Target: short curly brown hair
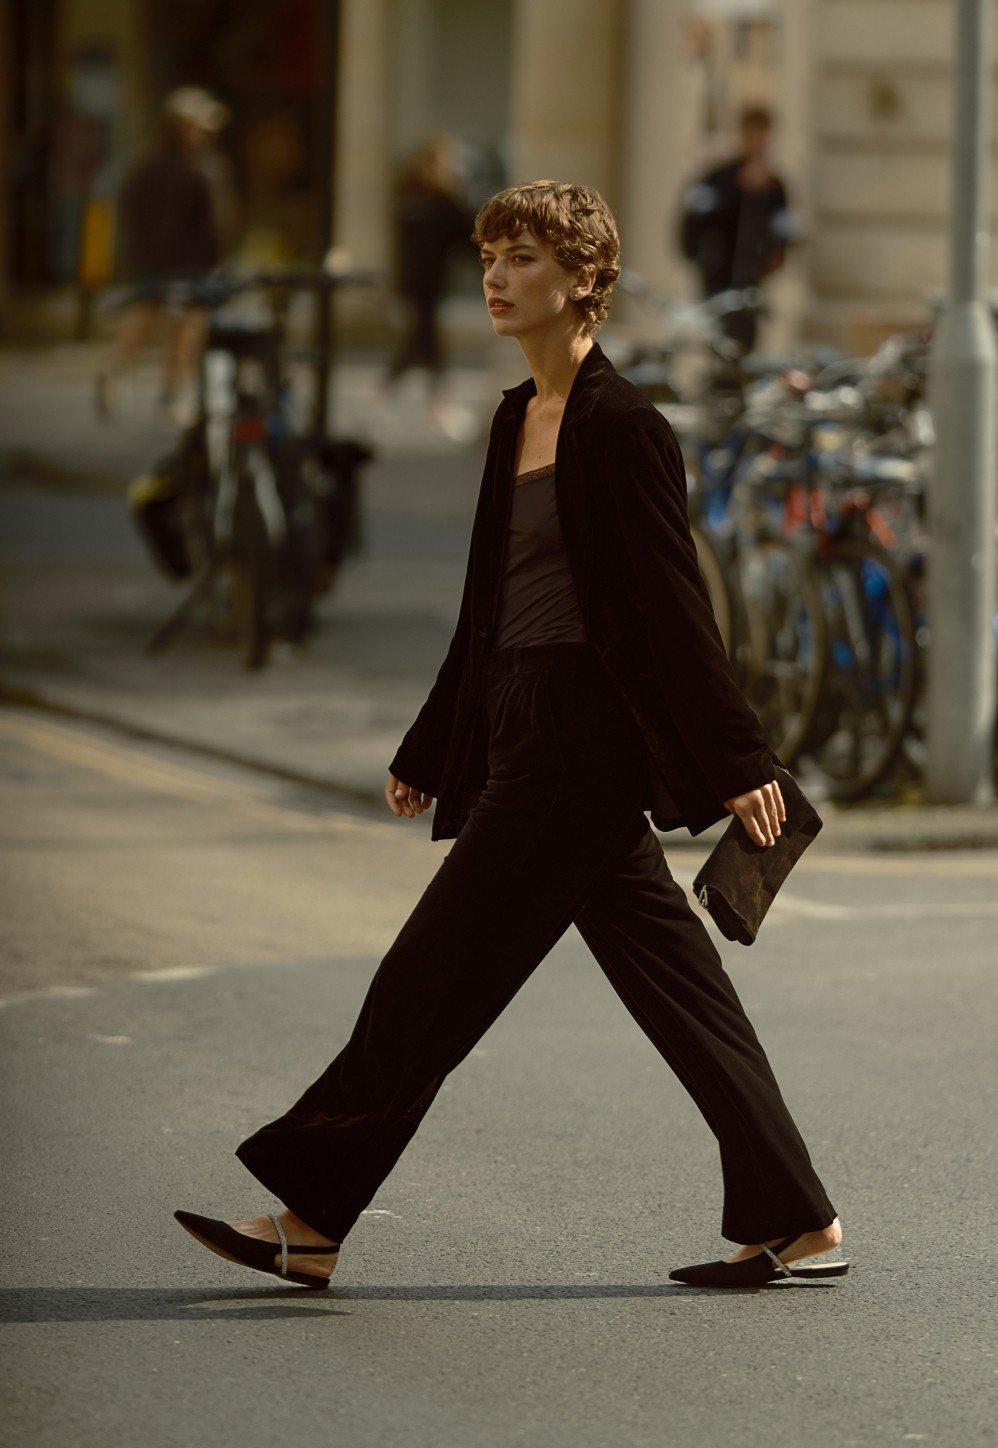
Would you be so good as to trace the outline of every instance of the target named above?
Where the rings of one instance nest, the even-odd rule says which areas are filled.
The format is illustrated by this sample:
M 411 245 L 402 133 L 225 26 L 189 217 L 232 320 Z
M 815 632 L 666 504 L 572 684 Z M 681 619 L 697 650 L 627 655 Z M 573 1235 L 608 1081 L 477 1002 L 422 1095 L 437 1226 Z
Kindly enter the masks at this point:
M 479 210 L 470 240 L 479 247 L 502 236 L 512 241 L 525 228 L 551 249 L 557 262 L 568 271 L 594 265 L 596 273 L 592 291 L 574 304 L 584 313 L 585 333 L 592 335 L 608 316 L 613 285 L 620 274 L 619 259 L 620 245 L 616 220 L 603 198 L 592 188 L 543 179 L 510 187 L 491 197 Z

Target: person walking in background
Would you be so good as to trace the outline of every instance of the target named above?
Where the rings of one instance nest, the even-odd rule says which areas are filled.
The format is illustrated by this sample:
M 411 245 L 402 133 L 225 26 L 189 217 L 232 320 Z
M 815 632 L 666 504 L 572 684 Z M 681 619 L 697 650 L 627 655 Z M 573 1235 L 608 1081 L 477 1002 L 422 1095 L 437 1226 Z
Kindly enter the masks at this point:
M 123 253 L 123 278 L 138 287 L 138 294 L 122 315 L 110 358 L 96 380 L 96 407 L 103 418 L 111 416 L 114 388 L 119 378 L 133 367 L 165 321 L 167 328 L 160 404 L 173 408 L 184 384 L 192 384 L 207 334 L 206 309 L 190 305 L 166 309 L 162 285 L 170 280 L 203 278 L 221 262 L 227 248 L 234 244 L 239 219 L 231 170 L 216 148 L 218 133 L 228 120 L 228 108 L 198 87 L 183 87 L 169 95 L 164 108 L 160 137 L 151 154 L 128 174 L 119 197 L 120 240 Z
M 211 203 L 213 224 L 218 250 L 218 265 L 227 265 L 234 255 L 242 233 L 244 221 L 243 206 L 231 157 L 219 143 L 219 137 L 231 118 L 229 108 L 208 92 L 198 87 L 186 86 L 173 92 L 167 102 L 167 111 L 185 126 L 188 145 L 188 158 L 207 183 Z
M 772 126 L 771 112 L 762 105 L 744 106 L 740 118 L 740 147 L 736 156 L 706 171 L 685 188 L 680 202 L 679 249 L 697 268 L 704 298 L 728 289 L 755 287 L 783 264 L 792 231 L 786 186 L 770 165 L 768 149 Z M 725 333 L 748 353 L 756 343 L 757 317 L 747 310 L 731 314 L 723 323 Z
M 399 378 L 413 366 L 425 369 L 429 384 L 431 417 L 446 432 L 453 422 L 453 411 L 444 396 L 445 359 L 438 313 L 447 290 L 451 257 L 460 246 L 472 251 L 470 237 L 476 214 L 463 195 L 455 142 L 442 132 L 424 141 L 399 171 L 394 192 L 392 218 L 393 244 L 393 286 L 408 308 L 407 327 L 385 371 L 382 400 L 388 401 Z
M 345 1238 L 409 1144 L 448 1075 L 469 1053 L 573 922 L 621 1001 L 689 1092 L 719 1143 L 724 1187 L 721 1234 L 742 1245 L 726 1258 L 672 1270 L 672 1279 L 721 1287 L 749 1287 L 777 1278 L 842 1276 L 848 1263 L 799 1264 L 838 1245 L 842 1227 L 714 943 L 670 871 L 644 810 L 660 828 L 698 833 L 730 811 L 746 829 L 746 846 L 772 847 L 786 817 L 772 750 L 740 689 L 721 640 L 690 531 L 681 448 L 668 422 L 644 393 L 618 372 L 594 338 L 620 273 L 618 226 L 604 199 L 589 187 L 542 180 L 509 188 L 486 200 L 475 222 L 484 298 L 495 333 L 519 345 L 532 374 L 505 392 L 493 419 L 456 627 L 431 691 L 389 764 L 384 798 L 393 816 L 412 820 L 437 800 L 431 837 L 454 843 L 376 970 L 351 1034 L 333 1061 L 288 1109 L 242 1142 L 235 1155 L 286 1209 L 232 1223 L 178 1209 L 176 1219 L 199 1243 L 234 1262 L 313 1288 L 326 1288 Z

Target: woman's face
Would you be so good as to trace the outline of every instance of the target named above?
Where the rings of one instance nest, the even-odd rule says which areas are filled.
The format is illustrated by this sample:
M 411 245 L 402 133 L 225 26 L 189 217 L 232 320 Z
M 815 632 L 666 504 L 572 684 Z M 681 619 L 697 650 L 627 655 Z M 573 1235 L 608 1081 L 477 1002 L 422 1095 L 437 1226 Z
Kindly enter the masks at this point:
M 483 274 L 483 289 L 495 332 L 504 335 L 517 335 L 549 326 L 553 323 L 582 325 L 582 314 L 572 297 L 581 288 L 583 293 L 589 289 L 556 261 L 551 251 L 528 230 L 524 230 L 512 241 L 504 237 L 482 244 L 479 255 Z

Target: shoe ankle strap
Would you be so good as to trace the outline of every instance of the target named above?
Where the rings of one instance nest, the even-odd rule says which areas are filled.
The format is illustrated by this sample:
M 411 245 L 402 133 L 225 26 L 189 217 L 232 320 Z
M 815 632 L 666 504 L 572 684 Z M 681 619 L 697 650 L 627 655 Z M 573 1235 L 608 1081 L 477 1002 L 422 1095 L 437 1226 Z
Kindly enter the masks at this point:
M 794 1237 L 788 1237 L 782 1242 L 778 1243 L 775 1250 L 762 1243 L 762 1249 L 769 1257 L 773 1263 L 784 1276 L 793 1276 L 791 1268 L 778 1257 L 777 1252 L 781 1250 L 785 1250 L 795 1239 Z
M 281 1259 L 280 1274 L 286 1277 L 288 1270 L 288 1246 L 285 1232 L 278 1217 L 269 1213 L 269 1219 L 273 1224 L 277 1232 L 280 1244 L 281 1254 Z
M 289 1255 L 302 1254 L 327 1254 L 338 1253 L 340 1249 L 340 1243 L 324 1244 L 293 1244 L 289 1245 L 282 1224 L 277 1216 L 268 1213 L 268 1218 L 273 1224 L 278 1236 L 281 1252 L 281 1262 L 280 1273 L 283 1277 L 288 1275 L 288 1261 Z

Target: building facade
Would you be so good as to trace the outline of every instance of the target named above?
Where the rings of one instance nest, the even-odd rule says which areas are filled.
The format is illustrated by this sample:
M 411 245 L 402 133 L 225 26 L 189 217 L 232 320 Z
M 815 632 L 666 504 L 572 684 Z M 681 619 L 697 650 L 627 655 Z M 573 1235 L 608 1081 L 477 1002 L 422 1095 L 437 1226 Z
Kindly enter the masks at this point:
M 9 103 L 0 136 L 8 177 L 1 216 L 3 297 L 64 287 L 73 279 L 82 208 L 89 194 L 112 193 L 123 169 L 148 141 L 161 98 L 170 85 L 192 81 L 219 90 L 238 117 L 229 138 L 247 194 L 249 259 L 312 256 L 328 236 L 361 266 L 387 267 L 391 248 L 389 201 L 394 170 L 419 141 L 442 130 L 461 143 L 474 201 L 513 181 L 549 176 L 580 179 L 602 191 L 620 221 L 625 263 L 671 295 L 695 295 L 695 277 L 675 246 L 676 209 L 683 186 L 697 170 L 731 150 L 739 105 L 761 101 L 776 113 L 773 159 L 789 188 L 805 237 L 770 286 L 776 317 L 763 339 L 778 344 L 803 336 L 865 350 L 887 330 L 925 319 L 925 293 L 945 286 L 953 84 L 953 0 L 474 0 L 248 0 L 238 13 L 214 0 L 38 0 L 28 8 L 6 1 L 1 48 Z M 457 273 L 447 321 L 459 330 L 484 324 L 471 256 Z M 359 294 L 340 303 L 352 332 L 378 334 L 385 297 Z M 612 318 L 641 333 L 653 324 L 621 298 Z M 330 26 L 338 33 L 338 62 L 323 62 Z M 995 143 L 991 145 L 991 216 L 998 201 Z M 991 251 L 991 281 L 998 284 L 998 257 Z

